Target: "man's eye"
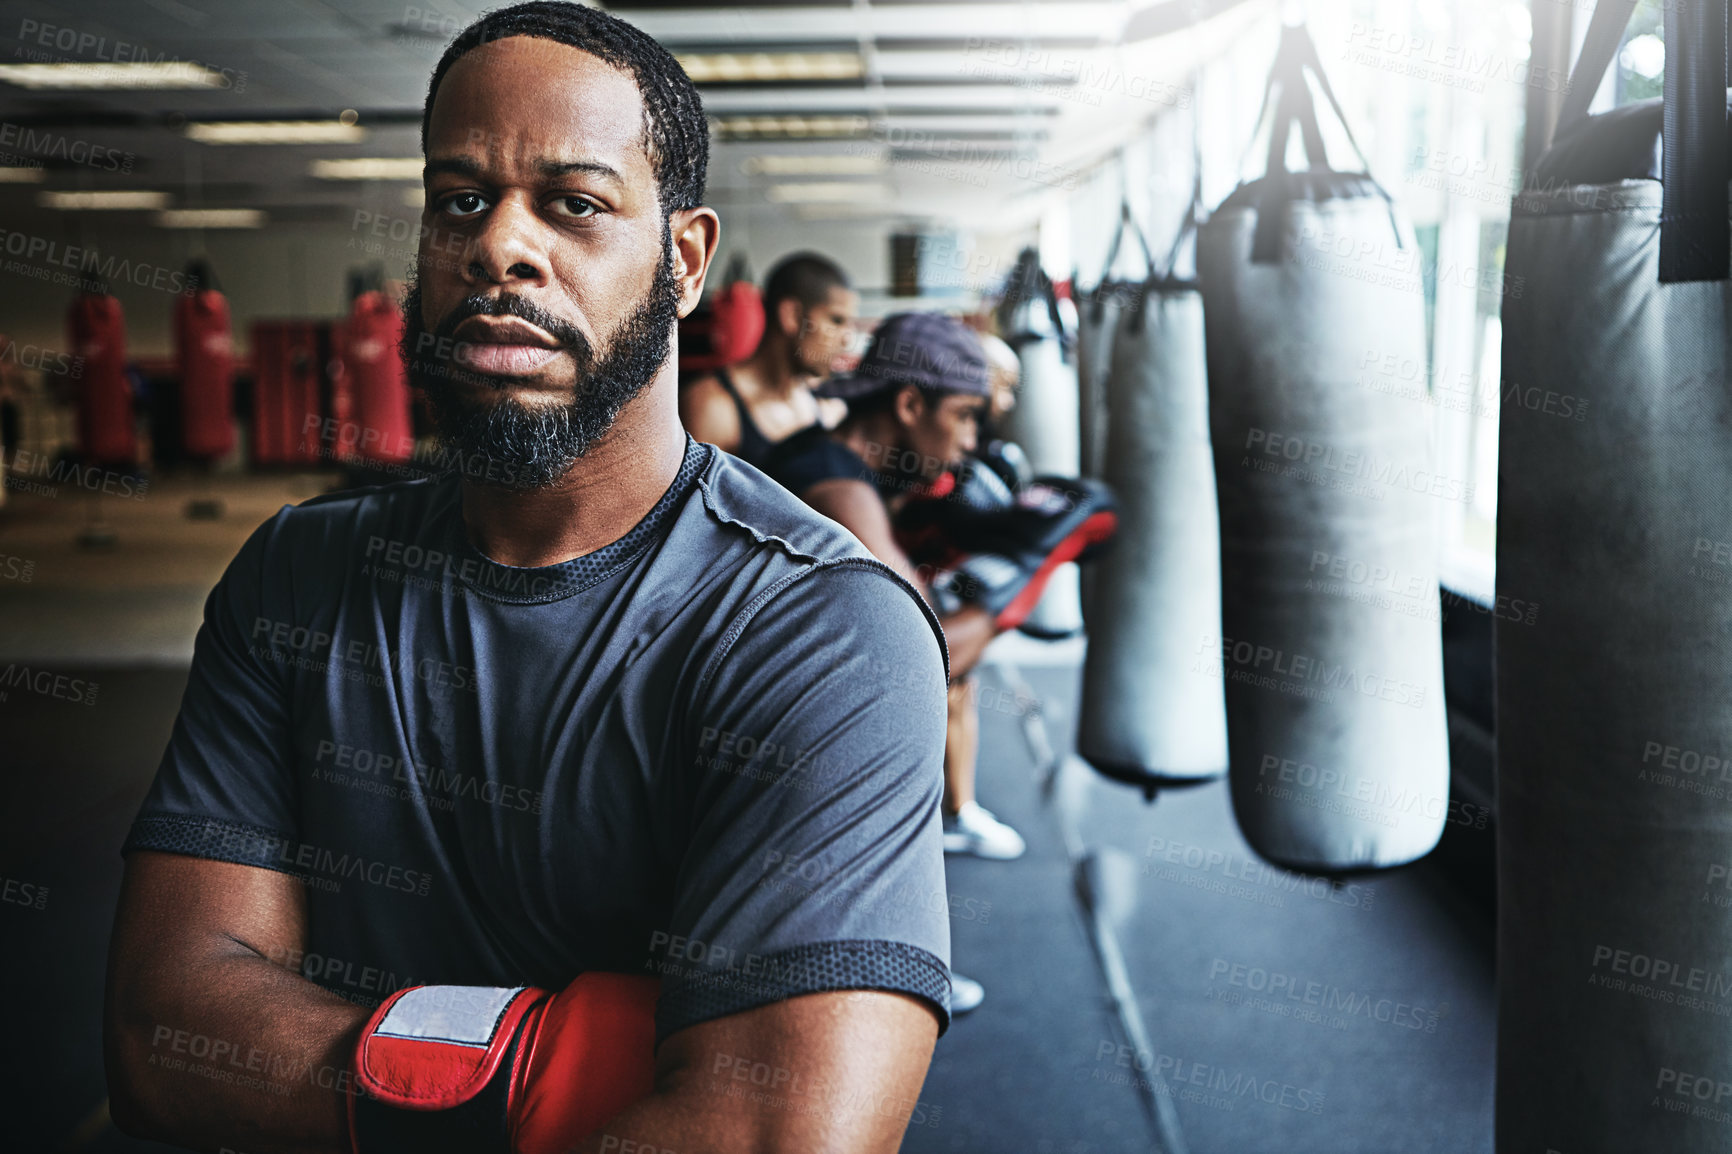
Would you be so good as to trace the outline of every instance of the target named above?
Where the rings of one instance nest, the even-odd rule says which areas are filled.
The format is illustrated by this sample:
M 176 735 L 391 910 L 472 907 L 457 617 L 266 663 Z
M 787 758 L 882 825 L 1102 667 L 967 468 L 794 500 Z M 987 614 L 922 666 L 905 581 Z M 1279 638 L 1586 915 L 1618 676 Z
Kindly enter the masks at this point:
M 555 202 L 562 214 L 570 217 L 583 218 L 595 215 L 598 211 L 595 205 L 588 201 L 575 197 L 564 197 Z
M 472 192 L 460 192 L 440 200 L 441 211 L 454 216 L 468 216 L 480 211 L 485 207 L 486 201 L 480 194 Z

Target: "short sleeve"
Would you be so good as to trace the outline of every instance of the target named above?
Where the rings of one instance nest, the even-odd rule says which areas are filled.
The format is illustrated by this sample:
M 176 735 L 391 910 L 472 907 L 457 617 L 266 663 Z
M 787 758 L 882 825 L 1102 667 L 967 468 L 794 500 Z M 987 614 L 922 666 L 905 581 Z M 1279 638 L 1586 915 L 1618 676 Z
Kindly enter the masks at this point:
M 861 989 L 900 991 L 928 1002 L 946 1030 L 950 997 L 948 897 L 945 884 L 940 817 L 946 698 L 942 635 L 913 590 L 877 561 L 850 559 L 821 566 L 761 595 L 698 689 L 689 735 L 693 756 L 691 836 L 678 872 L 671 924 L 651 945 L 664 987 L 658 1011 L 658 1041 L 686 1026 L 807 993 Z
M 269 584 L 287 580 L 282 567 L 271 564 L 268 557 L 281 517 L 262 525 L 243 546 L 206 600 L 187 686 L 167 749 L 121 851 L 156 850 L 255 865 L 273 864 L 285 839 L 294 836 L 296 807 L 289 752 L 287 670 L 271 661 L 270 630 L 293 616 L 282 605 L 272 612 Z

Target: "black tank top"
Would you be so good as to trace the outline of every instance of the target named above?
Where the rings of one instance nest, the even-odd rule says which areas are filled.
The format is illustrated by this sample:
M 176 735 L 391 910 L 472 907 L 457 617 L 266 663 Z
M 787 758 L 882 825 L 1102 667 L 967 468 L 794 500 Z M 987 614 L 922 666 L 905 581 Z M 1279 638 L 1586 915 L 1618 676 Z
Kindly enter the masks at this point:
M 739 444 L 732 454 L 755 467 L 760 467 L 773 442 L 761 432 L 726 368 L 719 367 L 715 370 L 718 381 L 733 400 L 738 411 L 740 424 Z

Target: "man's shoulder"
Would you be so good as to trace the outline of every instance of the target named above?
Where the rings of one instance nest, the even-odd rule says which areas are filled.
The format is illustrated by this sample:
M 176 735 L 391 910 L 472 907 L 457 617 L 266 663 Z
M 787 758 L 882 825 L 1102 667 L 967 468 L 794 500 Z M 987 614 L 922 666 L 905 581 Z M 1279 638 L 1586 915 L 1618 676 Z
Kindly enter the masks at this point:
M 423 538 L 440 505 L 454 499 L 454 490 L 439 477 L 360 487 L 322 494 L 283 508 L 258 528 L 249 544 L 260 550 L 269 563 L 296 569 L 346 563 L 354 549 L 365 550 L 369 543 L 400 541 L 406 546 Z
M 804 612 L 796 604 L 821 610 L 823 629 L 841 636 L 881 628 L 889 616 L 900 618 L 916 633 L 931 632 L 941 655 L 947 654 L 942 630 L 928 603 L 907 580 L 875 556 L 846 528 L 817 512 L 760 470 L 720 452 L 699 483 L 700 496 L 710 516 L 733 532 L 746 534 L 760 550 L 781 555 L 787 562 L 764 575 L 758 594 L 742 613 L 739 624 L 758 617 L 770 602 L 781 602 L 784 614 Z
M 700 499 L 718 523 L 749 535 L 765 548 L 781 550 L 791 557 L 816 565 L 848 559 L 872 559 L 872 555 L 854 536 L 834 521 L 821 515 L 767 473 L 729 454 L 719 452 L 698 483 Z

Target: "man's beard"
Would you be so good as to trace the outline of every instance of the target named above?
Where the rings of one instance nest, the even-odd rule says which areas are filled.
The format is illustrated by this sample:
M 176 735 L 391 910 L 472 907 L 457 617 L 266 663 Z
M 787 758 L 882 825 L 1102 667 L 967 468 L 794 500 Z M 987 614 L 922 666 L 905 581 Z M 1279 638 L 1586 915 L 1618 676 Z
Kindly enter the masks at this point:
M 430 334 L 422 321 L 420 279 L 412 275 L 405 303 L 402 353 L 411 382 L 425 391 L 436 430 L 453 453 L 446 456 L 453 468 L 476 480 L 518 491 L 548 487 L 558 480 L 609 432 L 620 411 L 648 385 L 666 361 L 681 292 L 672 271 L 671 234 L 664 228 L 662 252 L 649 291 L 607 340 L 599 355 L 576 327 L 518 295 L 472 295 L 457 303 Z M 541 328 L 561 344 L 575 364 L 574 395 L 567 405 L 526 405 L 502 392 L 506 386 L 522 378 L 483 373 L 457 362 L 452 353 L 461 343 L 452 335 L 460 323 L 475 315 L 513 316 Z M 499 396 L 473 396 L 475 389 L 501 391 Z

